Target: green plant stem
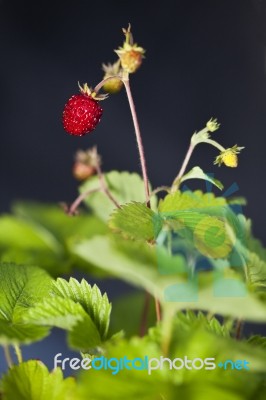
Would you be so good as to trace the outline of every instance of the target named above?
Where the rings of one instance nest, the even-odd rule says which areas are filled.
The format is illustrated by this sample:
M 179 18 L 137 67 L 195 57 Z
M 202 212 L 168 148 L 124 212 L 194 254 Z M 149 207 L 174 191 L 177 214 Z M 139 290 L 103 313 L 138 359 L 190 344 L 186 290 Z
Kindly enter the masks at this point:
M 124 77 L 123 81 L 126 91 L 133 121 L 135 132 L 138 148 L 143 178 L 145 191 L 146 201 L 147 206 L 150 207 L 150 201 L 149 184 L 147 172 L 146 161 L 144 152 L 144 148 L 143 146 L 141 133 L 138 120 L 134 102 L 131 91 L 129 79 Z
M 172 333 L 172 328 L 173 318 L 175 313 L 174 309 L 170 306 L 166 305 L 164 309 L 162 324 L 162 352 L 164 356 L 167 356 L 169 352 L 169 348 L 171 343 Z
M 88 190 L 80 194 L 74 201 L 69 208 L 69 209 L 67 212 L 68 215 L 74 215 L 77 209 L 81 203 L 83 201 L 91 194 L 101 190 L 100 186 L 99 188 L 93 189 Z
M 221 152 L 225 151 L 225 148 L 221 145 L 215 141 L 211 139 L 206 139 L 205 138 L 204 143 L 207 143 L 215 147 L 221 151 Z
M 16 354 L 18 362 L 21 363 L 23 362 L 23 359 L 21 350 L 19 346 L 20 345 L 14 345 L 15 354 Z
M 13 365 L 12 356 L 11 358 L 10 350 L 8 345 L 5 345 L 3 346 L 5 358 L 8 366 L 10 369 Z
M 187 152 L 184 160 L 178 174 L 174 180 L 172 186 L 172 191 L 173 191 L 177 190 L 179 183 L 179 182 L 184 174 L 195 147 L 191 142 Z
M 167 186 L 162 186 L 158 187 L 151 192 L 150 195 L 150 200 L 152 196 L 160 192 L 164 191 L 168 193 L 170 193 L 171 188 Z

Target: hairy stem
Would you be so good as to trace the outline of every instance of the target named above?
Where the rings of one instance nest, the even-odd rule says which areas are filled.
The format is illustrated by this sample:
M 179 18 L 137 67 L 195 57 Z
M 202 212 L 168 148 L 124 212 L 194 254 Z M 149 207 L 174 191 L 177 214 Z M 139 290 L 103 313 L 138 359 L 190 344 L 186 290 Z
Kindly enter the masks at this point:
M 123 81 L 126 91 L 130 108 L 132 116 L 135 131 L 136 137 L 139 153 L 141 165 L 142 173 L 144 183 L 146 202 L 147 206 L 150 207 L 150 203 L 149 196 L 150 198 L 149 187 L 149 183 L 148 179 L 146 163 L 143 144 L 142 142 L 142 138 L 139 125 L 134 102 L 132 95 L 130 86 L 129 79 L 123 79 Z
M 115 206 L 117 208 L 121 208 L 119 204 L 113 196 L 109 190 L 108 186 L 106 184 L 105 179 L 100 166 L 98 163 L 95 167 L 96 168 L 99 179 L 101 189 L 112 202 Z
M 179 181 L 182 177 L 183 176 L 188 164 L 194 150 L 195 146 L 191 142 L 187 152 L 184 160 L 181 167 L 179 172 L 175 179 L 174 180 L 172 185 L 172 189 L 174 192 L 177 188 L 179 183 Z
M 12 358 L 10 353 L 10 349 L 8 345 L 5 345 L 3 346 L 5 358 L 8 366 L 10 369 L 13 365 L 13 363 Z
M 21 350 L 19 346 L 20 345 L 14 345 L 15 354 L 16 354 L 18 362 L 21 363 L 23 362 L 23 359 Z
M 67 211 L 68 215 L 74 215 L 77 209 L 83 200 L 84 200 L 91 194 L 101 190 L 100 186 L 99 188 L 93 189 L 88 190 L 80 194 L 71 205 L 69 208 L 68 213 Z

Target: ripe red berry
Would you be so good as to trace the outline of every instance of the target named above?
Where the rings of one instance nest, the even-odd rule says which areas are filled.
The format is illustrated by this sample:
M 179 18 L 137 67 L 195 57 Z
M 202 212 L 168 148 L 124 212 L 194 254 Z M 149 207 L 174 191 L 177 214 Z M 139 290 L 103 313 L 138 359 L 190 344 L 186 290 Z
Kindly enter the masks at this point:
M 65 131 L 71 135 L 82 136 L 94 130 L 96 126 L 99 122 L 103 112 L 102 108 L 100 106 L 98 101 L 93 99 L 92 97 L 86 94 L 78 94 L 74 95 L 69 99 L 64 108 L 62 120 Z

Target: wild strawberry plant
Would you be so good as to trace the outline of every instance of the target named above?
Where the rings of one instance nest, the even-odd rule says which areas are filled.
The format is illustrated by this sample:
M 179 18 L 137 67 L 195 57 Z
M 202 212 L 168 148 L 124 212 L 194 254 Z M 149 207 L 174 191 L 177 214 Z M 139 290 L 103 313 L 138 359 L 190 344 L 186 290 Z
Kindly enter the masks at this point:
M 14 204 L 12 214 L 0 216 L 0 342 L 4 351 L 7 369 L 1 380 L 0 397 L 5 400 L 86 399 L 193 399 L 265 399 L 266 393 L 266 338 L 259 336 L 243 337 L 242 328 L 244 321 L 266 323 L 266 251 L 252 234 L 251 223 L 242 213 L 243 198 L 227 198 L 198 190 L 190 192 L 183 183 L 191 179 L 204 180 L 222 190 L 222 183 L 205 173 L 198 165 L 187 171 L 192 154 L 199 144 L 206 144 L 216 147 L 219 152 L 213 164 L 235 168 L 238 163 L 238 156 L 243 147 L 236 145 L 226 148 L 215 140 L 219 124 L 216 119 L 210 119 L 202 129 L 192 135 L 186 156 L 172 183 L 155 189 L 149 182 L 141 133 L 130 86 L 130 75 L 140 68 L 146 51 L 135 43 L 129 26 L 124 32 L 126 40 L 116 52 L 118 59 L 115 63 L 103 65 L 104 79 L 92 89 L 86 84 L 66 102 L 63 114 L 63 126 L 68 134 L 82 136 L 93 131 L 97 126 L 103 113 L 101 102 L 108 96 L 98 93 L 102 89 L 111 94 L 119 92 L 124 87 L 129 101 L 140 158 L 142 177 L 136 173 L 102 170 L 101 159 L 96 148 L 78 151 L 73 168 L 73 175 L 80 181 L 79 196 L 68 206 L 21 203 Z M 60 365 L 51 371 L 40 361 L 23 359 L 23 347 L 47 337 L 55 326 L 65 331 L 69 348 L 76 351 L 80 359 L 92 361 L 102 356 L 120 360 L 127 358 L 140 360 L 165 358 L 165 364 L 148 373 L 147 369 L 122 367 L 114 374 L 113 368 L 85 369 L 77 373 L 77 379 L 64 377 L 64 366 Z M 89 285 L 90 277 L 120 279 L 138 289 L 115 300 L 113 306 L 97 285 Z M 169 367 L 170 360 L 198 360 L 208 358 L 215 360 L 215 366 L 211 370 L 189 363 L 187 368 Z M 70 276 L 74 268 L 87 273 L 87 278 L 79 281 Z M 227 369 L 225 360 L 231 360 Z

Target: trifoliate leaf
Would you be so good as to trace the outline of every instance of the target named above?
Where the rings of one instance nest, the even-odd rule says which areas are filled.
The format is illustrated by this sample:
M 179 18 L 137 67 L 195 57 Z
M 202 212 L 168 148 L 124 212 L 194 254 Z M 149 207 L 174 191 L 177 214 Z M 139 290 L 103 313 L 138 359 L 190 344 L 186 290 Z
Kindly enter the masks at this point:
M 44 297 L 48 295 L 51 284 L 51 278 L 42 270 L 36 267 L 28 267 L 11 264 L 0 264 L 0 343 L 6 344 L 11 343 L 29 343 L 40 339 L 46 336 L 50 331 L 43 327 L 37 327 L 33 324 L 27 321 L 27 315 L 37 302 L 41 301 Z
M 3 392 L 3 400 L 79 400 L 76 396 L 76 386 L 74 378 L 68 378 L 64 380 L 62 372 L 59 368 L 50 373 L 44 364 L 39 361 L 32 360 L 25 362 L 11 368 L 3 378 L 2 382 Z
M 211 183 L 217 187 L 221 190 L 222 190 L 224 186 L 223 185 L 219 180 L 215 179 L 209 175 L 205 173 L 204 172 L 200 167 L 196 166 L 197 167 L 192 168 L 189 172 L 182 176 L 181 183 L 187 180 L 192 179 L 202 179 Z
M 134 201 L 144 203 L 146 199 L 145 198 L 144 185 L 143 181 L 139 175 L 135 173 L 112 171 L 104 175 L 106 183 L 112 195 L 120 205 Z M 86 198 L 85 203 L 87 205 L 93 210 L 96 215 L 104 221 L 108 221 L 110 215 L 115 208 L 116 208 L 109 198 L 103 192 L 94 192 Z M 80 188 L 80 192 L 83 193 L 89 190 L 99 188 L 99 179 L 95 176 L 86 181 Z M 152 208 L 156 207 L 156 198 L 154 195 L 151 199 Z
M 115 210 L 112 214 L 109 222 L 109 226 L 116 232 L 119 232 L 124 238 L 144 240 L 150 241 L 156 238 L 162 227 L 162 222 L 160 218 L 149 208 L 145 204 L 141 203 L 134 202 L 134 203 L 125 204 L 119 209 Z

